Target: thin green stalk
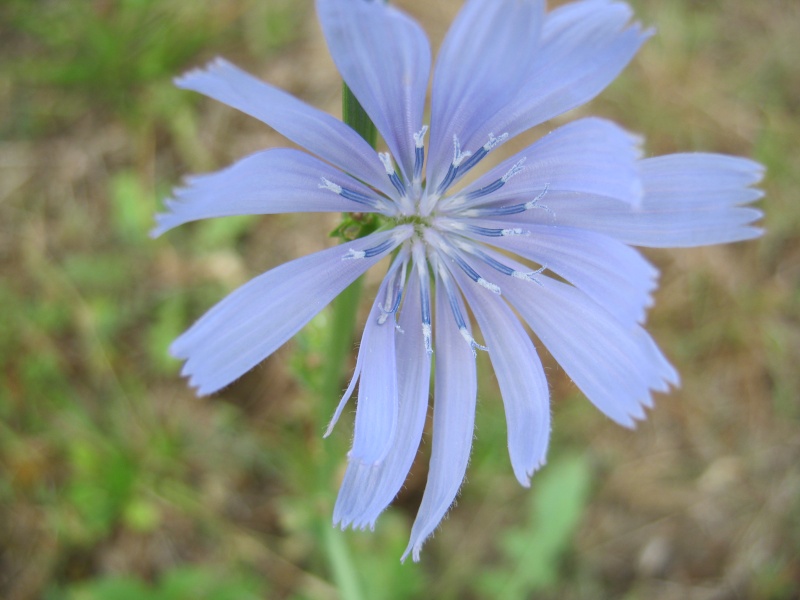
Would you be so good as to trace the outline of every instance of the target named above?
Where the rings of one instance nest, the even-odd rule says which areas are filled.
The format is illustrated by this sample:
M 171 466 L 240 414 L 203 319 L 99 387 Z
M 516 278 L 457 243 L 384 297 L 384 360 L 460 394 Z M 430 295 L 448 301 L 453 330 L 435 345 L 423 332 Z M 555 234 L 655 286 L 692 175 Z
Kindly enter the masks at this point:
M 346 84 L 343 84 L 343 121 L 357 132 L 375 149 L 377 142 L 377 132 L 376 127 Z

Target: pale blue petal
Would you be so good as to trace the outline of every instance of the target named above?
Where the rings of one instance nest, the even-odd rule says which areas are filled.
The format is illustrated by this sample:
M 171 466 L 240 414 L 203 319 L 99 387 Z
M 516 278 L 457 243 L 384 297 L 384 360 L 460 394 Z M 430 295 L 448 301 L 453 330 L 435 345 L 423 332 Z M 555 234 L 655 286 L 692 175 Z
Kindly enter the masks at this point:
M 358 133 L 337 119 L 252 76 L 219 57 L 201 69 L 192 70 L 176 80 L 176 85 L 181 88 L 196 91 L 228 105 L 264 122 L 289 139 L 318 156 L 392 197 L 396 194 L 376 153 Z
M 168 211 L 156 215 L 157 225 L 150 234 L 155 237 L 175 227 L 190 221 L 223 216 L 296 212 L 377 212 L 384 202 L 369 188 L 335 168 L 301 151 L 290 149 L 272 149 L 254 154 L 221 171 L 186 178 L 187 186 L 173 191 L 173 198 L 164 202 Z M 336 185 L 354 193 L 353 198 L 363 197 L 363 201 L 349 200 L 332 190 Z M 322 183 L 323 178 L 334 185 L 326 188 Z
M 350 459 L 362 463 L 367 466 L 377 465 L 383 460 L 393 444 L 396 433 L 398 413 L 398 390 L 396 362 L 395 326 L 392 318 L 380 323 L 386 288 L 389 279 L 387 275 L 377 295 L 365 326 L 359 354 L 364 356 L 361 368 L 352 448 L 349 453 Z
M 396 496 L 407 476 L 417 452 L 426 420 L 430 382 L 431 360 L 426 351 L 420 323 L 420 300 L 418 279 L 412 275 L 409 279 L 399 323 L 400 329 L 396 337 L 397 373 L 399 392 L 399 408 L 396 434 L 392 447 L 384 460 L 378 465 L 367 465 L 359 460 L 350 458 L 333 515 L 334 524 L 363 528 L 368 526 L 372 529 L 380 514 Z
M 500 389 L 505 409 L 508 434 L 508 449 L 515 475 L 522 486 L 529 487 L 532 474 L 545 464 L 550 432 L 550 410 L 548 385 L 543 367 L 529 336 L 517 318 L 501 298 L 476 285 L 461 273 L 456 273 L 462 290 L 482 332 Z
M 610 122 L 599 118 L 584 118 L 558 128 L 529 147 L 508 159 L 464 189 L 459 195 L 464 196 L 481 189 L 504 177 L 517 164 L 522 170 L 512 176 L 501 188 L 469 204 L 477 206 L 488 202 L 493 206 L 511 205 L 528 202 L 544 193 L 538 204 L 548 206 L 549 196 L 552 192 L 567 191 L 587 193 L 613 197 L 632 205 L 640 204 L 643 193 L 639 163 L 641 139 Z
M 448 32 L 437 57 L 432 93 L 431 140 L 428 172 L 432 187 L 439 183 L 445 174 L 453 157 L 453 136 L 457 135 L 465 149 L 473 151 L 487 143 L 487 139 L 474 139 L 475 130 L 512 99 L 526 80 L 525 75 L 536 55 L 545 10 L 543 0 L 468 0 Z
M 510 302 L 588 399 L 613 420 L 625 426 L 632 427 L 636 419 L 645 418 L 643 406 L 651 406 L 651 391 L 666 391 L 669 384 L 678 385 L 677 374 L 660 353 L 646 332 L 639 325 L 625 326 L 576 288 L 541 275 L 539 284 L 510 279 L 504 282 L 503 294 Z
M 413 173 L 415 150 L 414 134 L 420 131 L 430 72 L 431 58 L 428 40 L 419 25 L 400 11 L 381 1 L 353 0 L 317 0 L 317 12 L 332 56 L 343 78 L 380 132 L 409 182 Z
M 494 115 L 487 116 L 487 122 L 477 130 L 477 139 L 491 132 L 498 134 L 507 133 L 511 137 L 547 120 L 590 101 L 615 79 L 633 57 L 650 34 L 643 31 L 638 24 L 628 25 L 633 11 L 625 3 L 606 0 L 588 0 L 567 4 L 549 13 L 544 24 L 541 41 L 533 64 L 524 75 L 526 82 L 512 101 Z
M 410 226 L 402 226 L 390 231 L 378 233 L 286 263 L 252 280 L 232 293 L 210 310 L 172 344 L 170 351 L 175 357 L 187 360 L 181 373 L 190 378 L 189 382 L 201 394 L 209 394 L 229 384 L 267 357 L 290 338 L 344 289 L 371 266 L 383 258 L 414 231 Z M 346 258 L 354 252 L 363 252 L 373 248 L 381 248 L 377 255 L 360 258 Z
M 435 321 L 435 371 L 432 446 L 428 479 L 417 517 L 412 528 L 409 544 L 402 557 L 402 561 L 411 553 L 414 561 L 418 561 L 423 542 L 433 533 L 453 502 L 464 479 L 472 443 L 477 392 L 476 363 L 470 346 L 461 335 L 447 301 L 441 282 L 437 281 Z M 462 314 L 466 313 L 461 302 Z
M 646 311 L 652 304 L 652 293 L 655 289 L 658 272 L 638 251 L 608 236 L 577 228 L 534 224 L 527 224 L 522 227 L 527 235 L 475 238 L 533 261 L 564 278 L 580 289 L 622 323 L 631 325 L 645 321 Z M 478 225 L 512 228 L 518 227 L 520 223 L 489 221 L 476 221 Z
M 747 158 L 707 153 L 681 153 L 648 158 L 642 162 L 642 173 L 646 180 L 650 192 L 657 191 L 665 193 L 673 192 L 678 194 L 677 201 L 692 203 L 692 201 L 682 197 L 687 191 L 708 192 L 743 189 L 759 183 L 763 177 L 765 168 L 760 164 Z
M 360 377 L 365 361 L 370 353 L 369 348 L 369 332 L 373 329 L 366 326 L 363 332 L 355 367 L 351 380 L 342 397 L 326 430 L 324 437 L 328 437 L 331 433 L 353 393 Z M 401 268 L 405 268 L 409 257 L 409 251 L 404 247 L 394 258 L 391 266 L 384 278 L 382 282 L 381 288 L 376 298 L 383 298 L 388 286 L 397 272 Z
M 571 194 L 548 194 L 547 204 L 554 215 L 552 219 L 559 224 L 581 227 L 604 233 L 628 244 L 652 247 L 685 247 L 742 241 L 760 236 L 763 231 L 752 224 L 763 216 L 759 210 L 741 205 L 758 200 L 762 195 L 761 191 L 748 187 L 758 182 L 763 175 L 763 166 L 747 159 L 713 154 L 674 154 L 641 161 L 644 196 L 640 207 L 632 208 L 612 198 Z M 539 214 L 523 214 L 519 218 L 547 221 L 549 217 Z

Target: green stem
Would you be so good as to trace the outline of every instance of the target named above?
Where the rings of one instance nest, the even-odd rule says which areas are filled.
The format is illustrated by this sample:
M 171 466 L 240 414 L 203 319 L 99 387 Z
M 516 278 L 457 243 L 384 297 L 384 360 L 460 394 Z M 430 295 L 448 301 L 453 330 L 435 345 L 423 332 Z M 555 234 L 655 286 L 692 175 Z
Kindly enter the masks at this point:
M 333 303 L 322 391 L 326 406 L 334 406 L 339 399 L 344 384 L 347 359 L 353 348 L 359 300 L 363 286 L 363 278 L 359 278 L 344 291 Z M 361 600 L 364 596 L 355 566 L 343 532 L 333 529 L 329 523 L 322 523 L 325 549 L 336 585 L 343 600 Z M 377 132 L 375 126 L 345 83 L 343 90 L 343 120 L 357 132 L 374 148 L 377 142 Z M 322 476 L 317 481 L 328 483 L 328 477 Z M 329 464 L 326 460 L 322 464 Z
M 347 85 L 343 83 L 343 121 L 357 132 L 374 148 L 377 146 L 377 131 L 375 126 Z
M 334 580 L 342 600 L 362 600 L 364 596 L 361 591 L 361 587 L 356 569 L 344 537 L 344 533 L 326 524 L 323 532 L 326 551 L 332 568 Z

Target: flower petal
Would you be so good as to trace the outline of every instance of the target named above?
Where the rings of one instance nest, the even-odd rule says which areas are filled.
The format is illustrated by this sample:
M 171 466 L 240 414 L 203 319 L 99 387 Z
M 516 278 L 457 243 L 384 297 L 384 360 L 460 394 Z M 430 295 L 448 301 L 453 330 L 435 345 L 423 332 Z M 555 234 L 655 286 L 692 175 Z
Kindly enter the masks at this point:
M 384 202 L 369 188 L 335 168 L 301 151 L 290 149 L 272 149 L 254 154 L 221 171 L 186 178 L 187 187 L 175 189 L 172 199 L 165 201 L 167 212 L 156 215 L 157 225 L 150 234 L 155 237 L 183 223 L 208 218 L 236 215 L 269 214 L 292 212 L 377 212 Z M 337 186 L 357 195 L 350 194 L 352 198 L 363 198 L 363 201 L 348 199 L 336 192 Z M 327 188 L 324 181 L 330 184 Z
M 507 133 L 511 137 L 556 116 L 590 101 L 615 79 L 629 62 L 651 33 L 643 31 L 638 24 L 628 25 L 632 12 L 628 4 L 607 0 L 586 0 L 561 6 L 547 15 L 534 62 L 524 77 L 526 83 L 503 109 L 488 117 L 483 125 L 475 130 L 475 144 L 490 132 Z M 464 143 L 466 149 L 471 149 L 471 145 Z
M 414 134 L 421 130 L 424 105 L 430 72 L 431 57 L 428 41 L 420 26 L 399 10 L 381 1 L 353 0 L 317 0 L 317 12 L 332 56 L 343 78 L 374 123 L 389 147 L 408 182 L 413 174 L 415 151 Z
M 392 197 L 396 194 L 376 153 L 358 133 L 337 119 L 250 75 L 219 57 L 201 69 L 192 70 L 176 80 L 176 85 L 181 88 L 196 91 L 228 105 L 264 122 L 284 136 L 320 157 Z
M 577 228 L 535 224 L 524 224 L 525 235 L 482 238 L 484 242 L 515 253 L 542 266 L 566 279 L 589 296 L 622 323 L 628 325 L 644 322 L 647 310 L 652 304 L 651 294 L 655 290 L 658 271 L 636 250 L 608 236 Z M 496 226 L 508 228 L 519 227 L 520 223 L 493 221 L 476 221 L 476 225 Z
M 550 432 L 550 413 L 548 384 L 541 362 L 527 333 L 515 315 L 501 298 L 477 286 L 462 274 L 454 272 L 483 335 L 500 389 L 505 409 L 508 432 L 508 448 L 515 475 L 522 486 L 529 487 L 532 473 L 545 464 Z
M 469 206 L 477 206 L 488 203 L 493 207 L 528 202 L 543 194 L 540 205 L 547 205 L 550 192 L 569 191 L 610 196 L 632 205 L 639 205 L 643 194 L 639 161 L 641 139 L 610 122 L 599 118 L 584 118 L 558 128 L 529 147 L 513 156 L 464 189 L 458 196 L 464 197 L 507 177 L 507 181 L 496 191 L 481 197 Z
M 411 276 L 409 280 L 399 324 L 400 331 L 396 338 L 397 373 L 399 405 L 396 434 L 391 448 L 382 462 L 376 465 L 369 465 L 351 456 L 333 514 L 334 524 L 363 528 L 367 526 L 372 528 L 380 514 L 396 496 L 407 476 L 418 450 L 427 414 L 430 380 L 431 360 L 427 352 L 419 323 L 420 317 L 420 297 L 418 278 Z
M 392 446 L 396 433 L 398 413 L 398 389 L 396 348 L 394 319 L 390 319 L 380 322 L 385 293 L 389 279 L 387 275 L 374 302 L 363 332 L 362 344 L 358 352 L 364 356 L 361 368 L 353 441 L 349 457 L 368 466 L 377 465 L 381 463 Z
M 470 346 L 462 337 L 447 303 L 447 296 L 443 289 L 443 284 L 437 280 L 435 323 L 435 373 L 432 447 L 428 479 L 418 514 L 411 531 L 410 541 L 401 559 L 404 560 L 411 553 L 415 562 L 419 560 L 419 555 L 423 544 L 436 528 L 453 502 L 463 481 L 469 459 L 473 435 L 477 387 L 476 363 Z M 459 298 L 461 314 L 467 314 Z
M 632 428 L 635 419 L 642 419 L 646 416 L 642 407 L 652 405 L 651 390 L 666 391 L 669 384 L 678 385 L 677 373 L 661 354 L 648 334 L 639 325 L 625 326 L 581 292 L 570 285 L 542 276 L 537 284 L 508 278 L 503 287 L 503 293 L 589 400 L 615 422 Z
M 475 127 L 484 124 L 487 114 L 493 114 L 511 101 L 525 80 L 524 75 L 535 58 L 545 11 L 543 0 L 469 0 L 461 10 L 448 32 L 437 57 L 432 93 L 431 142 L 428 174 L 434 189 L 444 176 L 453 157 L 453 136 L 457 134 L 465 148 L 474 151 L 488 139 L 475 140 Z
M 375 234 L 289 262 L 271 270 L 240 287 L 211 309 L 172 344 L 170 351 L 176 358 L 187 359 L 181 374 L 190 377 L 190 385 L 196 387 L 199 394 L 209 394 L 229 384 L 268 356 L 289 339 L 353 281 L 413 233 L 411 226 L 401 226 L 392 230 Z M 381 249 L 373 255 L 369 249 Z
M 654 247 L 688 247 L 739 241 L 760 237 L 762 230 L 751 225 L 763 215 L 758 209 L 740 206 L 760 199 L 762 191 L 748 187 L 758 182 L 763 175 L 763 166 L 747 159 L 714 154 L 674 154 L 640 161 L 644 193 L 641 206 L 633 208 L 611 198 L 570 194 L 549 194 L 547 204 L 553 210 L 557 223 L 599 231 L 631 245 Z M 543 215 L 521 215 L 525 219 L 534 218 L 541 219 Z

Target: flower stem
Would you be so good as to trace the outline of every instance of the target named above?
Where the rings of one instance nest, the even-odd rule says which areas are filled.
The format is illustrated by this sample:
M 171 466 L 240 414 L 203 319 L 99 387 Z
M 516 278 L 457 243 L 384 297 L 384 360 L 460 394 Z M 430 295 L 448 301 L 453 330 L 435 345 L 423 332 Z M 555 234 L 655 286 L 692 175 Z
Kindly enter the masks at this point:
M 345 378 L 346 359 L 350 355 L 354 341 L 358 306 L 363 284 L 363 277 L 357 280 L 342 292 L 332 305 L 332 317 L 327 345 L 328 350 L 326 359 L 322 390 L 326 406 L 335 406 L 341 394 Z M 343 600 L 360 600 L 364 598 L 352 556 L 343 533 L 329 524 L 323 524 L 324 546 L 336 585 Z M 343 120 L 357 132 L 374 148 L 377 142 L 377 133 L 376 128 L 347 85 L 343 83 Z M 326 476 L 323 481 L 329 481 Z
M 377 131 L 374 124 L 347 85 L 343 83 L 343 121 L 357 132 L 374 148 L 377 146 Z

